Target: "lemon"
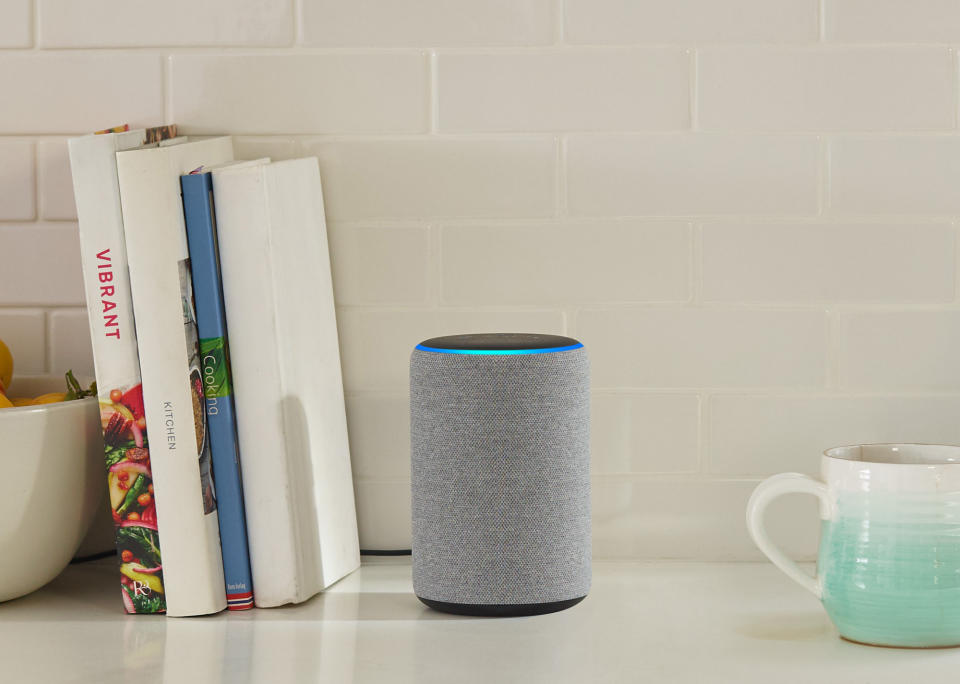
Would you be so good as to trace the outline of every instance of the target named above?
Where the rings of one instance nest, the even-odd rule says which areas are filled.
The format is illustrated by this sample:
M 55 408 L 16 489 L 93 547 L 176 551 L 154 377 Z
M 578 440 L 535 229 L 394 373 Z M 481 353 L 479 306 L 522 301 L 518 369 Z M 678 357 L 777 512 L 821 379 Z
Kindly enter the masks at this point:
M 151 573 L 141 573 L 134 569 L 138 565 L 132 562 L 121 564 L 120 572 L 132 580 L 138 581 L 145 585 L 155 592 L 160 593 L 164 593 L 163 585 L 159 577 Z
M 51 393 L 47 393 L 34 398 L 33 403 L 37 405 L 62 402 L 66 399 L 66 393 L 62 392 L 53 392 Z
M 12 403 L 12 405 L 17 407 L 33 405 L 35 401 L 31 398 L 14 397 L 9 399 Z
M 5 393 L 9 387 L 12 380 L 14 365 L 12 354 L 6 344 L 0 338 L 0 392 Z
M 4 394 L 0 393 L 0 408 L 14 407 L 14 405 Z

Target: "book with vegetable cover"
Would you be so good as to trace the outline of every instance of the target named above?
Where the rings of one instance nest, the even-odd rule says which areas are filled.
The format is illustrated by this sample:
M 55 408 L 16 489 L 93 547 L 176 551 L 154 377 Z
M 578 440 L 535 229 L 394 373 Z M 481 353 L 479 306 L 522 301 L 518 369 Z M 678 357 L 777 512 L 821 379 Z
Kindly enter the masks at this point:
M 195 300 L 207 420 L 216 486 L 221 545 L 228 610 L 242 610 L 252 608 L 254 604 L 244 507 L 240 464 L 226 327 L 218 253 L 215 217 L 210 173 L 196 171 L 180 178 Z
M 218 612 L 227 606 L 203 387 L 203 374 L 179 176 L 202 165 L 223 163 L 233 158 L 232 139 L 222 137 L 151 148 L 117 152 L 117 168 L 132 298 L 139 349 L 147 429 L 153 437 L 152 469 L 156 493 L 156 514 L 162 542 L 164 583 L 168 615 L 181 616 Z
M 150 129 L 129 131 L 124 127 L 69 140 L 68 146 L 78 215 L 82 265 L 102 423 L 110 505 L 116 529 L 116 541 L 120 561 L 122 605 L 128 613 L 158 613 L 166 610 L 164 581 L 139 364 L 137 339 L 134 326 L 117 173 L 116 152 L 176 136 L 175 125 Z

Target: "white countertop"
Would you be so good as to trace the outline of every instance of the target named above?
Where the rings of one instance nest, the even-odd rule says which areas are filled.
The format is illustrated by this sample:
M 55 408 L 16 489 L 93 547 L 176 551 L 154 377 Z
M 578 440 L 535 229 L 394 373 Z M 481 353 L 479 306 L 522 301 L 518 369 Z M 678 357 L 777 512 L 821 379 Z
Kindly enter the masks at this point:
M 767 564 L 645 562 L 641 563 L 595 562 L 593 590 L 584 602 L 566 611 L 546 616 L 507 619 L 469 618 L 433 612 L 411 594 L 409 558 L 366 560 L 363 568 L 320 596 L 300 606 L 189 618 L 123 615 L 113 560 L 74 565 L 38 593 L 0 605 L 0 680 L 6 684 L 25 682 L 83 682 L 138 684 L 329 682 L 336 684 L 386 682 L 519 682 L 527 683 L 670 682 L 858 683 L 949 681 L 960 671 L 960 649 L 916 651 L 866 647 L 841 641 L 817 601 Z

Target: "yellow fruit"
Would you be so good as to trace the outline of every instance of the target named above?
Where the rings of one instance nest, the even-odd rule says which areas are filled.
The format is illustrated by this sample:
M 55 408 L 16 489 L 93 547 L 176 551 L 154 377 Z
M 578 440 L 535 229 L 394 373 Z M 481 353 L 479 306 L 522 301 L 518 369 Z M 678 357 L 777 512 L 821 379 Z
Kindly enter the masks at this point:
M 33 399 L 33 403 L 37 405 L 55 403 L 64 402 L 67 393 L 61 392 L 53 392 L 41 395 Z
M 14 407 L 14 403 L 9 400 L 4 394 L 0 393 L 0 408 Z
M 0 393 L 5 393 L 10 386 L 13 375 L 14 364 L 12 355 L 9 349 L 4 342 L 0 338 Z
M 14 406 L 27 406 L 34 405 L 34 399 L 30 398 L 19 397 L 15 397 L 10 400 Z
M 142 573 L 135 570 L 138 564 L 132 563 L 121 563 L 120 572 L 132 580 L 139 581 L 153 591 L 159 593 L 164 593 L 164 589 L 160 578 L 154 574 L 150 573 Z

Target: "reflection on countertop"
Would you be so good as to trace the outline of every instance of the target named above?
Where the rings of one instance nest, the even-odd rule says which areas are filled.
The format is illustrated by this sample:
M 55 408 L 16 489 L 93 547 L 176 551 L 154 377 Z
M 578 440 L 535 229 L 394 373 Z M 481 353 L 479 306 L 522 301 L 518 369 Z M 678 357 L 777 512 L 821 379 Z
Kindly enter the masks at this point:
M 864 647 L 841 641 L 817 602 L 768 565 L 746 563 L 596 562 L 591 596 L 572 609 L 551 615 L 511 619 L 467 618 L 427 610 L 411 593 L 409 558 L 365 559 L 364 567 L 323 594 L 300 606 L 186 618 L 123 615 L 117 590 L 114 564 L 110 560 L 74 565 L 41 592 L 0 605 L 0 682 L 46 682 L 255 684 L 289 682 L 330 682 L 338 684 L 377 682 L 550 682 L 797 682 L 865 682 L 940 681 L 960 667 L 960 650 L 912 651 Z

